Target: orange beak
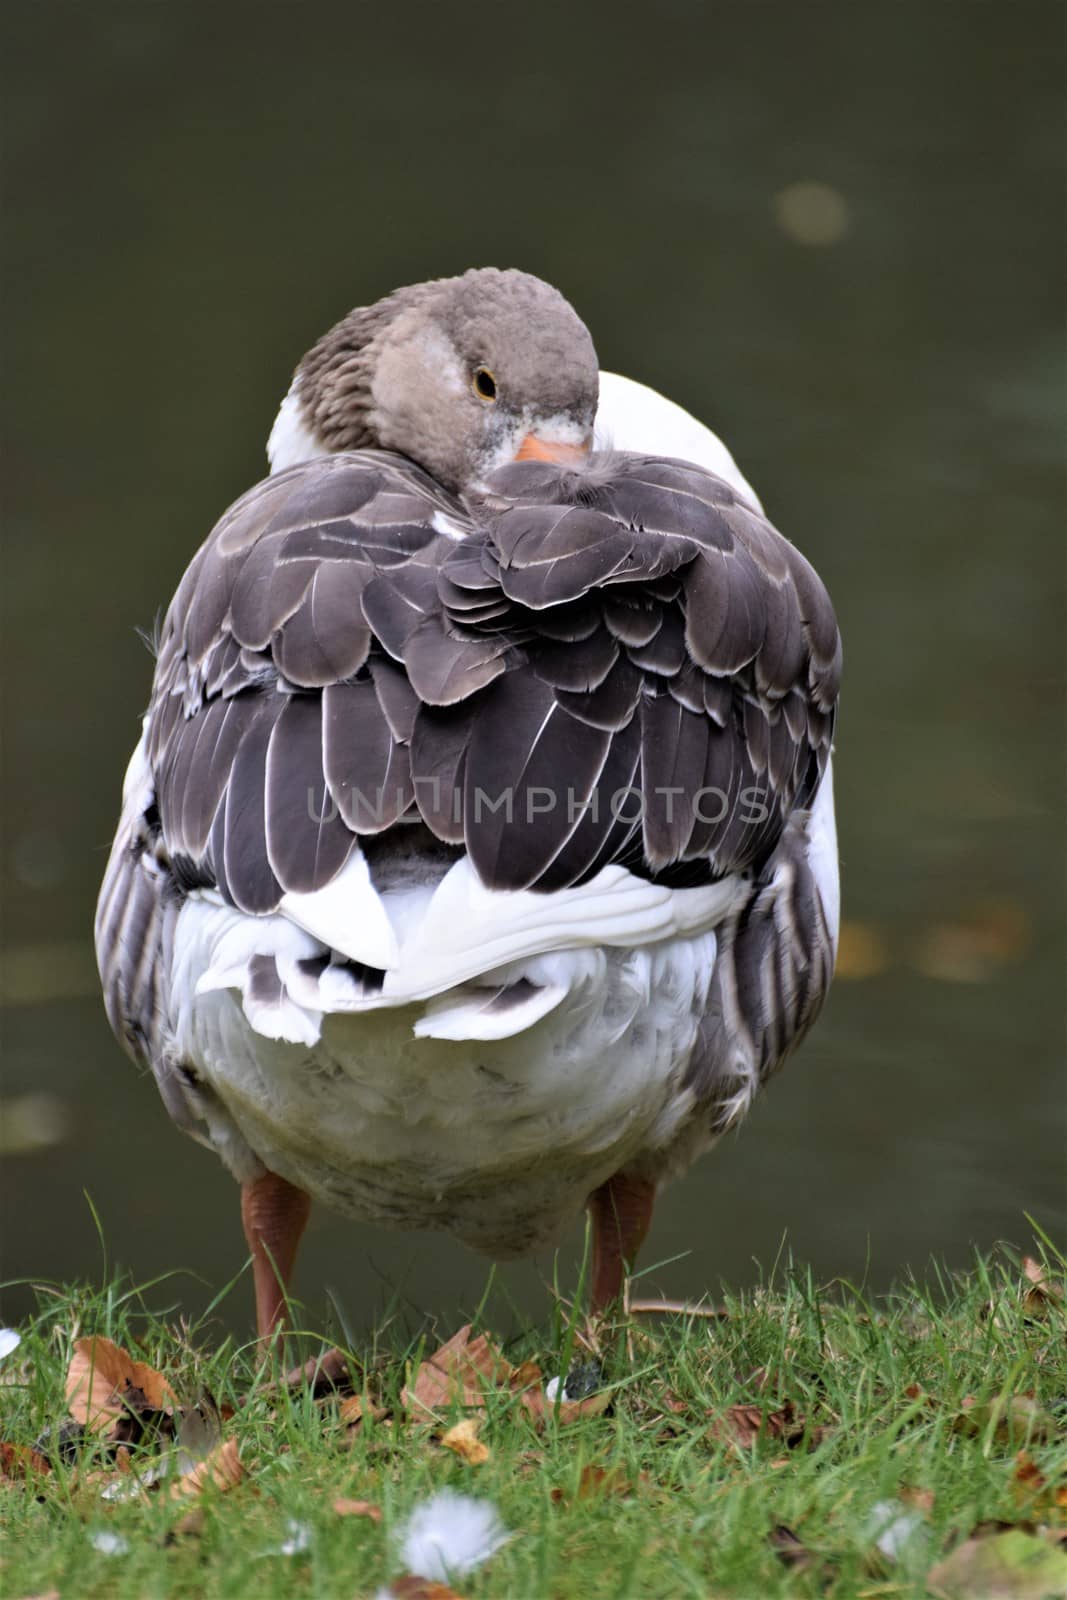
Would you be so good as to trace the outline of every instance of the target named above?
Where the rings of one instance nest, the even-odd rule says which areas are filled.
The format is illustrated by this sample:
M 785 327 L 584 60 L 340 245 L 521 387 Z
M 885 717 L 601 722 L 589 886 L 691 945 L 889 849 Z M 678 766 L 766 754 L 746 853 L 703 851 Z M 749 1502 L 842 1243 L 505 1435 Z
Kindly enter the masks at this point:
M 572 445 L 545 440 L 532 433 L 525 436 L 515 456 L 515 460 L 534 460 L 549 461 L 564 465 L 576 465 L 584 461 L 589 454 L 590 444 Z

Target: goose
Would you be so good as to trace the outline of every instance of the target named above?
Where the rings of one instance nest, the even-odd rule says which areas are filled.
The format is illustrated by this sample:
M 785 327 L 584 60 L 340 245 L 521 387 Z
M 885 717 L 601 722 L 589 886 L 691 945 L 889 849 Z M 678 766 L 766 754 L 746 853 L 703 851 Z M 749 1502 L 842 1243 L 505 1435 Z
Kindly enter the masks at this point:
M 442 1229 L 496 1260 L 547 1246 L 587 1206 L 592 1228 L 591 1308 L 615 1304 L 649 1227 L 656 1193 L 744 1118 L 757 1092 L 809 1030 L 829 989 L 836 951 L 839 898 L 831 757 L 842 651 L 832 603 L 811 565 L 770 524 L 723 443 L 682 409 L 639 383 L 600 371 L 591 334 L 559 291 L 519 270 L 481 269 L 399 290 L 342 318 L 300 361 L 269 438 L 270 473 L 228 508 L 184 572 L 159 634 L 151 699 L 123 785 L 121 815 L 98 903 L 94 933 L 106 1010 L 117 1039 L 151 1073 L 177 1126 L 217 1152 L 239 1184 L 261 1336 L 277 1330 L 311 1201 L 389 1227 Z

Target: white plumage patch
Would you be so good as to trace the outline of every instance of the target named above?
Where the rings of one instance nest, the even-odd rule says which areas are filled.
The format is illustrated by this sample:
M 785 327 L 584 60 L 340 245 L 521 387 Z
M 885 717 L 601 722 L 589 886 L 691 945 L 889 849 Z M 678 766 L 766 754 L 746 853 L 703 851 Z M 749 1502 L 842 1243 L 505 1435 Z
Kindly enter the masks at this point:
M 194 893 L 183 911 L 175 943 L 174 992 L 180 999 L 230 989 L 240 994 L 245 1018 L 260 1037 L 311 1046 L 318 1041 L 325 1015 L 378 1011 L 429 1002 L 412 1026 L 415 1038 L 447 1040 L 504 1040 L 535 1026 L 588 977 L 588 954 L 602 950 L 685 944 L 715 927 L 743 903 L 748 886 L 737 876 L 694 889 L 672 890 L 610 865 L 587 884 L 550 894 L 486 889 L 463 857 L 437 883 L 377 892 L 358 848 L 336 880 L 312 895 L 285 894 L 276 914 L 250 918 L 226 906 L 215 890 Z M 253 983 L 253 963 L 262 958 L 273 959 L 280 985 L 264 993 Z M 379 985 L 355 980 L 352 961 L 385 974 Z M 330 951 L 334 959 L 325 967 L 319 959 Z
M 275 474 L 302 462 L 330 453 L 316 441 L 304 418 L 296 381 L 293 384 L 280 406 L 268 440 L 267 455 L 271 474 Z
M 401 1530 L 398 1542 L 400 1557 L 408 1573 L 442 1583 L 467 1574 L 490 1558 L 511 1537 L 492 1503 L 443 1489 L 414 1510 Z
M 599 403 L 594 436 L 595 451 L 630 451 L 651 455 L 661 455 L 693 462 L 726 481 L 752 508 L 762 512 L 760 501 L 721 439 L 681 407 L 649 387 L 617 374 L 601 371 Z
M 385 974 L 382 999 L 396 1004 L 432 996 L 489 971 L 556 950 L 599 947 L 628 948 L 695 934 L 711 928 L 743 903 L 747 889 L 742 879 L 732 877 L 699 888 L 674 890 L 641 879 L 616 864 L 605 868 L 586 884 L 545 895 L 529 891 L 494 891 L 483 886 L 465 857 L 458 860 L 424 903 L 424 909 L 402 942 L 399 963 Z

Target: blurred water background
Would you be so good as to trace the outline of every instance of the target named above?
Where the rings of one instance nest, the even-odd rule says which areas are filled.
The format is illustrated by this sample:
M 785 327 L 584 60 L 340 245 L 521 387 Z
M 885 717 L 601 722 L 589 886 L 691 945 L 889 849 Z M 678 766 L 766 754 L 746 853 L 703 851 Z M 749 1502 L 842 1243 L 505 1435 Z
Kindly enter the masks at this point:
M 3 1272 L 7 1278 L 98 1273 L 97 1210 L 110 1255 L 144 1276 L 181 1266 L 197 1272 L 174 1289 L 195 1310 L 243 1258 L 235 1186 L 214 1158 L 180 1136 L 107 1031 L 91 959 L 91 912 L 152 667 L 141 639 L 219 512 L 264 471 L 264 439 L 297 357 L 331 321 L 397 285 L 479 264 L 520 265 L 557 283 L 588 320 L 604 365 L 660 387 L 722 431 L 779 527 L 812 558 L 835 596 L 847 651 L 836 769 L 846 925 L 839 978 L 821 1023 L 742 1131 L 662 1199 L 645 1263 L 665 1262 L 644 1285 L 677 1294 L 754 1280 L 787 1240 L 821 1274 L 886 1283 L 901 1267 L 1028 1235 L 1027 1211 L 1064 1243 L 1064 637 L 1062 11 L 1057 3 L 754 1 L 619 8 L 497 5 L 141 4 L 17 3 L 5 9 L 4 445 Z M 396 1296 L 412 1316 L 475 1301 L 487 1267 L 447 1240 L 362 1229 L 318 1214 L 304 1248 L 296 1286 L 320 1312 L 328 1284 L 357 1328 Z M 502 1272 L 501 1287 L 523 1311 L 543 1312 L 546 1259 Z M 565 1282 L 581 1242 L 577 1229 L 560 1257 Z M 28 1304 L 21 1287 L 5 1299 L 8 1317 Z M 227 1313 L 244 1326 L 247 1292 Z

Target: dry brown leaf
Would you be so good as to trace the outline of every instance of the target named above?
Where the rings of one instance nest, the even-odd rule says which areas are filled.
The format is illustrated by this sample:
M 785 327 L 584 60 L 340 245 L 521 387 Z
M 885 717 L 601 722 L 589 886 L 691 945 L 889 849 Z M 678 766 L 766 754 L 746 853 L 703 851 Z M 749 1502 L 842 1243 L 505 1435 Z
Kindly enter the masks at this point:
M 963 1399 L 961 1411 L 953 1423 L 953 1431 L 975 1438 L 990 1429 L 995 1441 L 1002 1444 L 1017 1442 L 1038 1442 L 1054 1437 L 1056 1430 L 1055 1422 L 1040 1406 L 1032 1395 L 1019 1394 L 979 1404 L 972 1395 Z
M 714 1439 L 739 1445 L 743 1448 L 750 1448 L 757 1440 L 763 1431 L 764 1413 L 760 1407 L 752 1405 L 734 1405 L 727 1408 L 721 1415 L 714 1417 L 707 1430 Z
M 342 1402 L 338 1412 L 339 1419 L 349 1428 L 355 1428 L 364 1421 L 381 1422 L 390 1415 L 388 1409 L 378 1405 L 362 1396 L 354 1395 Z
M 748 1449 L 761 1438 L 783 1442 L 792 1448 L 802 1443 L 807 1437 L 811 1447 L 815 1447 L 825 1435 L 826 1429 L 822 1427 L 813 1428 L 806 1433 L 806 1420 L 788 1400 L 780 1409 L 765 1413 L 759 1406 L 740 1404 L 731 1406 L 711 1421 L 708 1432 L 712 1438 Z
M 632 1495 L 635 1490 L 621 1467 L 604 1468 L 590 1463 L 583 1467 L 580 1476 L 577 1499 L 582 1500 L 613 1497 L 626 1497 Z
M 332 1509 L 338 1516 L 351 1516 L 367 1518 L 376 1523 L 380 1523 L 382 1519 L 382 1511 L 377 1505 L 365 1500 L 337 1497 L 332 1503 Z
M 635 1492 L 633 1485 L 620 1467 L 605 1468 L 597 1464 L 589 1463 L 582 1468 L 575 1500 L 584 1501 L 613 1497 L 628 1498 Z M 561 1487 L 551 1489 L 550 1498 L 556 1504 L 564 1503 L 568 1495 Z M 641 1473 L 642 1487 L 649 1483 L 647 1474 Z
M 1050 1482 L 1025 1450 L 1017 1453 L 1012 1479 L 1012 1490 L 1017 1506 L 1029 1517 L 1057 1528 L 1067 1526 L 1067 1473 L 1061 1471 L 1054 1482 Z
M 397 1579 L 393 1579 L 389 1590 L 396 1600 L 462 1600 L 461 1596 L 445 1584 L 414 1575 L 404 1575 Z
M 421 1364 L 412 1383 L 401 1392 L 404 1405 L 415 1418 L 431 1419 L 436 1412 L 456 1403 L 469 1407 L 484 1407 L 487 1388 L 507 1389 L 519 1396 L 521 1405 L 537 1426 L 544 1426 L 548 1417 L 557 1415 L 562 1424 L 601 1414 L 611 1402 L 609 1394 L 601 1392 L 579 1401 L 561 1401 L 557 1409 L 556 1400 L 547 1400 L 541 1387 L 541 1369 L 532 1361 L 513 1369 L 496 1346 L 483 1335 L 473 1338 L 468 1324 Z
M 563 1400 L 558 1402 L 558 1420 L 561 1425 L 566 1425 L 582 1419 L 598 1416 L 605 1412 L 610 1402 L 610 1396 L 605 1390 L 578 1401 Z M 538 1427 L 544 1427 L 557 1413 L 557 1400 L 547 1398 L 542 1389 L 531 1389 L 521 1395 L 522 1407 Z
M 229 1440 L 217 1446 L 190 1472 L 182 1475 L 170 1486 L 169 1494 L 174 1500 L 199 1495 L 209 1484 L 218 1492 L 226 1492 L 240 1483 L 244 1476 L 244 1469 L 240 1461 L 237 1441 Z
M 440 1439 L 441 1446 L 453 1452 L 471 1466 L 480 1466 L 490 1459 L 489 1447 L 479 1438 L 480 1421 L 476 1418 L 468 1417 L 449 1429 Z
M 124 1418 L 147 1411 L 162 1412 L 177 1401 L 174 1392 L 161 1373 L 142 1362 L 133 1360 L 128 1353 L 108 1339 L 98 1336 L 76 1340 L 66 1378 L 66 1396 L 70 1413 L 79 1424 L 95 1432 L 109 1430 Z
M 1030 1256 L 1024 1256 L 1021 1265 L 1028 1284 L 1023 1296 L 1023 1305 L 1028 1314 L 1033 1317 L 1048 1315 L 1050 1308 L 1062 1306 L 1064 1297 L 1062 1288 L 1049 1278 L 1042 1264 Z
M 416 1414 L 431 1415 L 437 1410 L 456 1403 L 468 1406 L 483 1406 L 486 1386 L 507 1386 L 513 1370 L 496 1347 L 483 1334 L 471 1338 L 471 1327 L 468 1323 L 420 1365 L 413 1385 L 404 1387 L 402 1398 L 406 1408 Z
M 795 1570 L 803 1570 L 811 1566 L 813 1558 L 797 1534 L 786 1525 L 777 1525 L 767 1537 L 767 1542 L 786 1567 Z
M 508 1386 L 515 1394 L 535 1386 L 540 1386 L 543 1375 L 540 1366 L 532 1360 L 527 1360 L 511 1371 L 508 1380 Z
M 19 1481 L 35 1476 L 42 1476 L 51 1472 L 51 1464 L 47 1459 L 29 1446 L 0 1442 L 0 1478 L 12 1481 Z

